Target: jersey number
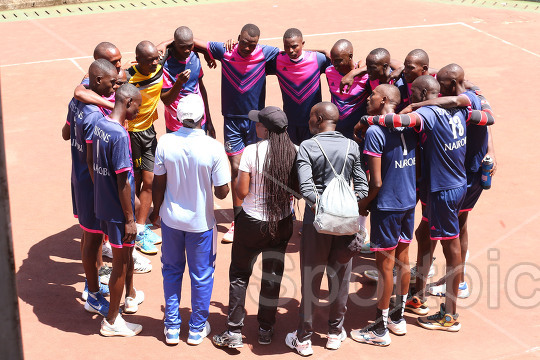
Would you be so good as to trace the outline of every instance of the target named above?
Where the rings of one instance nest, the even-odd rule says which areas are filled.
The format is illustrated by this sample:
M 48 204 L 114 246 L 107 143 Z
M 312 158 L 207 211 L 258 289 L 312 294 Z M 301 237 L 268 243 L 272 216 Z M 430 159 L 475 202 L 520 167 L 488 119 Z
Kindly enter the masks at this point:
M 449 121 L 450 126 L 451 124 L 454 139 L 458 139 L 458 133 L 461 138 L 464 134 L 464 128 L 460 119 L 458 116 L 453 116 Z

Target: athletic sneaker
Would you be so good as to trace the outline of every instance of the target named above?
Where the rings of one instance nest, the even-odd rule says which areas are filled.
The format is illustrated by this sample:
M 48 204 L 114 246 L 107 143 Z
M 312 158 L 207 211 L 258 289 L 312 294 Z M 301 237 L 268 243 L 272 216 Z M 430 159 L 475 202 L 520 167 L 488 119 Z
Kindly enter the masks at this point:
M 407 311 L 420 315 L 426 315 L 429 313 L 429 309 L 430 308 L 425 305 L 426 302 L 422 302 L 419 297 L 415 296 L 414 296 L 406 300 L 405 307 L 405 311 Z
M 110 277 L 112 272 L 112 268 L 107 266 L 108 265 L 104 265 L 98 270 L 98 274 L 99 278 L 101 284 L 108 285 L 109 283 Z
M 417 321 L 419 325 L 427 329 L 434 330 L 441 330 L 445 331 L 456 332 L 460 330 L 461 324 L 457 320 L 459 316 L 458 314 L 454 314 L 454 315 L 446 313 L 444 304 L 441 304 L 440 311 L 433 315 L 425 317 L 418 317 Z
M 99 291 L 103 296 L 109 296 L 109 292 L 110 293 L 108 285 L 105 285 L 100 283 L 99 286 L 100 286 Z M 86 279 L 85 282 L 85 287 L 82 293 L 81 298 L 85 301 L 87 300 L 88 296 L 88 285 Z
M 273 329 L 267 330 L 260 328 L 259 329 L 258 340 L 259 344 L 263 345 L 267 345 L 271 344 L 273 335 Z
M 378 281 L 378 270 L 374 269 L 370 270 L 368 270 L 364 271 L 364 276 L 371 280 L 376 281 Z M 417 271 L 417 267 L 416 265 L 411 269 L 410 276 L 410 284 L 414 284 L 416 280 Z M 428 278 L 432 278 L 434 276 L 435 272 L 435 268 L 433 262 L 432 263 L 428 274 Z M 393 272 L 393 281 L 395 285 L 397 281 L 397 269 L 398 268 L 394 267 Z M 435 260 L 435 257 L 432 259 Z
M 188 345 L 197 345 L 201 343 L 202 343 L 203 339 L 211 332 L 211 327 L 207 320 L 204 327 L 201 331 L 198 332 L 192 331 L 190 329 L 187 341 Z
M 347 334 L 344 328 L 342 328 L 342 330 L 341 334 L 328 334 L 327 337 L 327 342 L 325 347 L 328 349 L 332 350 L 336 350 L 340 348 L 341 343 L 347 339 Z
M 136 252 L 134 252 L 133 255 L 138 254 L 138 256 L 133 256 L 134 264 L 134 273 L 137 274 L 141 274 L 150 272 L 152 269 L 152 265 L 148 262 L 143 261 L 138 257 L 140 257 L 146 260 L 144 257 Z
M 108 315 L 109 307 L 109 302 L 105 299 L 101 293 L 97 292 L 98 293 L 88 293 L 88 297 L 85 303 L 84 308 L 86 311 L 99 314 L 105 317 Z
M 296 334 L 298 333 L 295 331 L 291 333 L 288 333 L 286 337 L 285 342 L 288 347 L 297 351 L 299 355 L 305 356 L 309 356 L 313 354 L 313 350 L 311 344 L 311 340 L 309 339 L 302 342 L 300 342 Z
M 228 231 L 229 232 L 225 233 L 222 239 L 222 243 L 231 243 L 233 242 L 234 234 L 234 220 L 231 224 L 231 226 Z
M 411 283 L 415 283 L 418 270 L 417 265 L 415 265 L 415 266 L 411 268 Z M 436 258 L 434 257 L 433 256 L 432 261 L 428 274 L 428 278 L 432 278 L 433 277 L 435 273 L 435 269 L 434 262 Z
M 364 241 L 361 247 L 361 253 L 366 254 L 370 254 L 374 252 L 372 250 L 371 252 L 370 236 L 366 229 L 365 231 L 365 236 Z
M 226 330 L 220 334 L 213 336 L 212 341 L 214 345 L 219 347 L 238 348 L 242 348 L 243 346 L 242 333 L 234 333 Z
M 138 310 L 138 305 L 139 305 L 144 301 L 145 295 L 144 297 L 144 292 L 141 290 L 135 290 L 136 294 L 135 298 L 131 297 L 126 297 L 125 300 L 124 309 L 125 313 L 131 314 L 137 312 Z
M 180 342 L 179 341 L 180 328 L 174 329 L 168 329 L 165 327 L 164 329 L 165 341 L 167 344 L 172 345 L 176 345 Z
M 130 337 L 136 335 L 142 331 L 142 326 L 138 324 L 129 323 L 124 320 L 120 314 L 118 314 L 113 325 L 109 324 L 106 318 L 102 320 L 100 332 L 102 336 L 121 336 Z
M 406 326 L 407 324 L 404 318 L 402 317 L 399 321 L 395 322 L 390 318 L 388 318 L 388 322 L 387 327 L 389 331 L 396 335 L 401 336 L 406 334 L 407 332 L 407 328 Z
M 368 326 L 366 329 L 353 330 L 350 332 L 351 338 L 356 341 L 362 343 L 370 344 L 378 346 L 386 346 L 390 345 L 391 341 L 388 329 L 384 329 L 384 332 L 381 334 L 379 334 L 374 330 L 372 326 Z
M 112 248 L 109 241 L 106 242 L 102 244 L 102 256 L 112 259 L 113 258 L 112 249 Z
M 428 291 L 431 295 L 444 297 L 446 292 L 446 283 L 444 283 L 440 285 L 434 285 L 429 287 Z M 459 284 L 458 292 L 457 297 L 462 299 L 470 297 L 470 293 L 467 282 L 464 282 Z
M 136 237 L 135 244 L 136 249 L 137 249 L 143 253 L 152 255 L 157 254 L 157 247 L 155 246 L 150 238 L 150 234 L 148 233 L 152 231 L 146 227 L 145 227 L 143 231 L 138 233 Z
M 162 243 L 162 238 L 150 229 L 149 225 L 145 225 L 146 229 L 147 229 L 147 233 L 150 240 L 154 245 L 157 245 Z
M 133 259 L 141 263 L 150 264 L 151 262 L 152 261 L 148 258 L 139 253 L 134 251 L 132 254 Z

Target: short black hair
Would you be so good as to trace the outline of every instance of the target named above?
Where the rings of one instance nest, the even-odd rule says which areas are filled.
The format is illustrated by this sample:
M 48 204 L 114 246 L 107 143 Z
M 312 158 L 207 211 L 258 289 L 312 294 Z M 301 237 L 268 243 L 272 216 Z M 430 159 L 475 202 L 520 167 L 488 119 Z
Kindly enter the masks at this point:
M 115 101 L 121 102 L 127 98 L 133 98 L 139 96 L 140 96 L 140 92 L 137 87 L 136 88 L 133 84 L 127 83 L 126 83 L 122 85 L 116 90 L 115 97 Z
M 251 37 L 260 37 L 260 30 L 256 25 L 249 23 L 245 25 L 244 25 L 242 29 L 241 28 L 241 33 L 246 32 Z
M 176 29 L 174 33 L 174 38 L 175 40 L 188 41 L 193 40 L 193 34 L 192 30 L 188 27 L 184 26 L 181 26 Z
M 100 59 L 106 59 L 107 54 L 109 51 L 113 51 L 118 48 L 113 44 L 109 42 L 100 42 L 95 48 L 93 54 L 93 56 L 95 60 Z
M 386 57 L 390 57 L 390 54 L 388 50 L 384 48 L 376 48 L 370 52 L 368 56 L 374 56 L 378 59 Z
M 408 53 L 407 57 L 415 58 L 421 65 L 425 65 L 429 66 L 429 57 L 427 53 L 427 52 L 422 49 L 414 49 Z
M 295 28 L 291 28 L 287 29 L 283 36 L 283 39 L 289 39 L 297 37 L 303 38 L 302 32 L 299 29 Z

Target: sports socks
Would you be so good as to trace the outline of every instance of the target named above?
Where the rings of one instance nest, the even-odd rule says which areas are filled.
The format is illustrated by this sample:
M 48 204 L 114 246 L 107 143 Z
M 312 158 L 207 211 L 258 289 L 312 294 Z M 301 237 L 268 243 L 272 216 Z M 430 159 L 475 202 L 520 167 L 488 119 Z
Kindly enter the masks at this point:
M 396 295 L 396 299 L 395 306 L 390 315 L 391 320 L 394 322 L 398 322 L 403 316 L 405 304 L 407 296 L 407 294 L 403 295 Z

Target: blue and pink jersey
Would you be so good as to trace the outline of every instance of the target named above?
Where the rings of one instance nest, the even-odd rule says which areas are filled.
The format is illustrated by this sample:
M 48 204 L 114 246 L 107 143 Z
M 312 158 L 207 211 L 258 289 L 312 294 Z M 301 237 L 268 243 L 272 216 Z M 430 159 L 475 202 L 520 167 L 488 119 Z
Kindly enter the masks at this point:
M 376 125 L 369 127 L 366 133 L 364 149 L 363 154 L 381 158 L 381 170 L 382 186 L 379 191 L 377 197 L 370 203 L 373 209 L 385 211 L 400 211 L 414 208 L 416 204 L 416 162 L 415 151 L 418 140 L 416 132 L 410 128 L 401 128 L 391 129 Z
M 308 127 L 309 115 L 312 107 L 316 104 L 322 101 L 320 75 L 325 72 L 326 68 L 331 65 L 329 61 L 324 54 L 316 52 L 304 51 L 299 59 L 292 60 L 286 53 L 282 52 L 277 56 L 275 60 L 268 63 L 267 70 L 268 74 L 276 74 L 281 88 L 283 103 L 283 109 L 287 116 L 290 125 L 295 126 Z
M 470 114 L 470 108 L 460 108 L 446 109 L 436 106 L 424 106 L 413 112 L 422 118 L 422 133 L 421 137 L 422 149 L 422 179 L 428 193 L 457 188 L 466 184 L 465 162 L 467 121 Z
M 340 115 L 336 130 L 340 132 L 345 136 L 352 139 L 354 127 L 362 116 L 366 114 L 366 101 L 369 95 L 367 90 L 368 76 L 367 74 L 361 77 L 356 77 L 353 84 L 350 88 L 348 92 L 340 93 L 340 82 L 344 75 L 338 72 L 334 66 L 330 66 L 325 71 L 331 95 L 331 100 L 338 108 Z
M 177 120 L 177 108 L 179 100 L 189 94 L 196 94 L 200 96 L 199 81 L 203 76 L 203 72 L 200 60 L 196 52 L 191 52 L 190 56 L 184 61 L 178 60 L 167 52 L 163 66 L 164 74 L 162 92 L 169 91 L 174 85 L 179 74 L 186 70 L 191 70 L 190 76 L 188 80 L 184 85 L 177 98 L 174 102 L 169 105 L 165 106 L 165 118 L 166 126 L 170 131 L 175 131 L 182 127 L 182 123 Z M 206 124 L 206 115 L 202 121 L 202 125 Z
M 92 136 L 93 148 L 93 162 L 95 194 L 95 207 L 96 217 L 101 220 L 109 222 L 122 223 L 126 221 L 119 197 L 117 178 L 117 174 L 124 172 L 128 172 L 128 178 L 131 188 L 131 199 L 134 212 L 135 188 L 130 141 L 127 130 L 117 122 L 112 120 L 107 117 L 102 117 L 95 126 Z
M 219 60 L 222 65 L 221 99 L 223 116 L 229 118 L 245 118 L 250 110 L 261 110 L 265 105 L 266 63 L 275 59 L 279 52 L 279 48 L 263 45 L 257 45 L 254 51 L 247 57 L 242 57 L 237 50 L 236 45 L 231 52 L 227 52 L 222 42 L 208 42 L 207 47 L 209 53 L 215 60 Z
M 466 171 L 473 173 L 478 172 L 481 167 L 482 161 L 487 153 L 488 145 L 488 130 L 486 126 L 482 126 L 471 124 L 467 125 L 467 144 L 465 160 Z M 472 110 L 481 110 L 481 101 L 474 91 L 469 90 L 461 94 L 468 97 L 471 103 Z

